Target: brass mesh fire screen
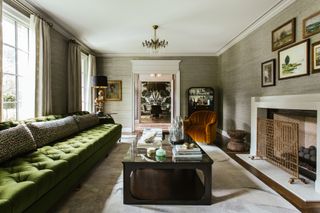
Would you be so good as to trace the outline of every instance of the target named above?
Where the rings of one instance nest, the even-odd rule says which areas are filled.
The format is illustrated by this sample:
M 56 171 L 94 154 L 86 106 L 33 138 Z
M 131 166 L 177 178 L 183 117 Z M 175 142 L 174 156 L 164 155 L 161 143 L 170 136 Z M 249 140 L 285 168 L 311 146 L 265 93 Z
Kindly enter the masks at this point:
M 257 157 L 264 159 L 273 164 L 283 169 L 293 176 L 293 178 L 290 178 L 289 182 L 292 183 L 298 178 L 304 182 L 306 182 L 299 177 L 299 158 L 298 154 L 299 144 L 299 126 L 297 123 L 275 120 L 270 119 L 258 118 L 257 127 Z

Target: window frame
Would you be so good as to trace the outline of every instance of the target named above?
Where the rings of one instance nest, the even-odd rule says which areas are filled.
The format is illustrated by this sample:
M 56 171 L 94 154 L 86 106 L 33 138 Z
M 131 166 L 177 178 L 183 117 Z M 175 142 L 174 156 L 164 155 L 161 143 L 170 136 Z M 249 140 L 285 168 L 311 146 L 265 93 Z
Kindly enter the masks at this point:
M 2 47 L 3 45 L 3 49 L 6 47 L 13 48 L 14 50 L 14 73 L 10 73 L 6 72 L 3 69 L 3 78 L 5 75 L 10 76 L 14 76 L 15 80 L 15 101 L 13 102 L 4 102 L 4 99 L 2 103 L 3 104 L 8 103 L 15 104 L 15 116 L 14 120 L 19 120 L 20 116 L 19 110 L 21 106 L 22 102 L 20 98 L 19 89 L 20 82 L 19 78 L 23 77 L 19 71 L 19 51 L 23 52 L 23 53 L 27 54 L 28 59 L 29 61 L 30 53 L 30 34 L 29 17 L 26 16 L 10 6 L 5 3 L 3 3 L 3 7 L 2 12 L 3 20 L 6 19 L 9 21 L 13 21 L 14 23 L 14 33 L 15 31 L 14 45 L 3 42 Z M 19 47 L 18 46 L 18 36 L 19 26 L 22 26 L 28 29 L 28 35 L 27 42 L 28 46 L 27 51 Z M 2 116 L 1 120 L 11 120 L 11 118 L 7 119 L 6 119 Z M 4 113 L 4 110 L 1 112 Z

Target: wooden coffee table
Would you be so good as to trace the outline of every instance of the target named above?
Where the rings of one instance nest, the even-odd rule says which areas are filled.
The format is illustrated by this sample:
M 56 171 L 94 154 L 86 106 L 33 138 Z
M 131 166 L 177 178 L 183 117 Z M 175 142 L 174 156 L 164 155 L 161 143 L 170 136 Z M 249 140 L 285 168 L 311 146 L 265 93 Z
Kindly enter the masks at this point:
M 172 149 L 171 144 L 162 145 L 168 154 L 165 160 L 161 162 L 157 161 L 154 157 L 146 158 L 146 149 L 135 148 L 135 144 L 133 144 L 122 162 L 123 164 L 123 179 L 124 189 L 123 193 L 124 197 L 123 204 L 172 204 L 195 205 L 209 205 L 213 202 L 211 201 L 212 173 L 212 168 L 213 161 L 201 148 L 203 155 L 202 160 L 196 161 L 183 161 L 175 162 L 172 158 Z M 202 176 L 198 173 L 202 171 Z

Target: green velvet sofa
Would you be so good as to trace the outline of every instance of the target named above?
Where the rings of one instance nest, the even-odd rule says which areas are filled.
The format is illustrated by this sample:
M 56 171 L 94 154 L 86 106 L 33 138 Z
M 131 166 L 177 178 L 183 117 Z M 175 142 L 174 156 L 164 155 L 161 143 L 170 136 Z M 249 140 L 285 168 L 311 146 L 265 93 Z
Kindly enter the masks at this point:
M 73 188 L 78 185 L 86 173 L 99 161 L 106 157 L 106 156 L 121 137 L 121 125 L 117 124 L 108 124 L 102 123 L 78 132 L 70 136 L 45 145 L 33 151 L 20 155 L 0 164 L 0 212 L 8 213 L 25 212 L 46 212 L 66 194 Z M 21 122 L 26 123 L 49 121 L 59 119 L 65 117 L 61 115 L 52 115 L 44 117 Z M 0 124 L 0 130 L 7 129 L 18 125 L 18 122 L 6 122 Z

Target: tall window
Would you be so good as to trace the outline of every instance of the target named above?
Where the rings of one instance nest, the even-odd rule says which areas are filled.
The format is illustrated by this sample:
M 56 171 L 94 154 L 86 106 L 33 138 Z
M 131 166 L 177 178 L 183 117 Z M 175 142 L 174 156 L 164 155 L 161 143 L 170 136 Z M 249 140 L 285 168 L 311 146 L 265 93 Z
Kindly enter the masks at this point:
M 86 111 L 90 111 L 88 95 L 88 91 L 90 91 L 89 78 L 89 56 L 86 54 L 82 52 L 81 55 L 81 80 L 82 98 L 82 110 Z
M 3 95 L 3 105 L 2 120 L 17 120 L 32 117 L 34 109 L 27 104 L 33 99 L 29 96 L 34 96 L 34 89 L 33 91 L 27 88 L 32 88 L 35 82 L 29 81 L 32 74 L 29 71 L 29 27 L 28 18 L 8 6 L 4 5 L 3 18 Z

